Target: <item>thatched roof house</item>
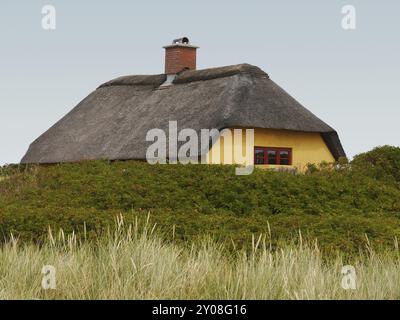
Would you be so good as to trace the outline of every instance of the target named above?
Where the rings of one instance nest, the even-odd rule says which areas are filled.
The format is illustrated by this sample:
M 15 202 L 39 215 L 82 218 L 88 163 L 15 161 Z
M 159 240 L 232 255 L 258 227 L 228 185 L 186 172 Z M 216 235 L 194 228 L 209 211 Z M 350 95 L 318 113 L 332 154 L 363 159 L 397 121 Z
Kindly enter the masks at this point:
M 68 114 L 31 144 L 30 148 L 23 158 L 21 163 L 50 163 L 73 162 L 91 159 L 107 159 L 114 160 L 145 159 L 148 145 L 145 138 L 148 131 L 157 128 L 168 130 L 168 120 L 177 121 L 180 128 L 191 128 L 198 130 L 205 128 L 214 128 L 218 129 L 239 127 L 250 128 L 276 133 L 303 133 L 319 137 L 334 160 L 345 155 L 336 131 L 305 108 L 269 78 L 268 74 L 255 66 L 245 64 L 201 70 L 195 70 L 196 48 L 183 39 L 166 48 L 166 70 L 164 74 L 127 76 L 121 77 L 103 84 L 82 101 Z M 290 145 L 294 140 L 289 137 L 282 145 L 274 145 L 273 139 L 266 141 L 264 147 L 278 147 L 293 148 L 293 164 L 296 163 L 296 145 Z

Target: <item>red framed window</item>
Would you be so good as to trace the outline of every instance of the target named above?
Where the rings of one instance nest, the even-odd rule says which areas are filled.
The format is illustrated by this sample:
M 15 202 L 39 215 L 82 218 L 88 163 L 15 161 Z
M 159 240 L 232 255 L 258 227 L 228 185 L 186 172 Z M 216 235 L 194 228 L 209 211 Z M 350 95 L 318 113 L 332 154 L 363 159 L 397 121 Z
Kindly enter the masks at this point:
M 255 147 L 254 152 L 254 163 L 257 165 L 267 164 L 274 165 L 292 165 L 292 148 L 263 147 Z

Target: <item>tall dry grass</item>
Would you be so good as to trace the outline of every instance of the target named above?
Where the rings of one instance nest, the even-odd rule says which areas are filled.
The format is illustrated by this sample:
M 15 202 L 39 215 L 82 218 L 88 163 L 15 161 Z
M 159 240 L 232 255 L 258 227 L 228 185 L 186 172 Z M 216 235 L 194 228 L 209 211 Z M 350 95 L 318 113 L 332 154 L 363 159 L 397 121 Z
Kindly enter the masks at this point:
M 119 219 L 117 230 L 97 242 L 79 241 L 74 234 L 66 236 L 61 231 L 56 237 L 50 233 L 48 242 L 40 247 L 34 244 L 20 244 L 13 238 L 0 248 L 0 299 L 7 299 L 396 299 L 400 298 L 400 258 L 397 251 L 376 253 L 370 250 L 369 254 L 360 255 L 352 259 L 351 264 L 355 267 L 357 274 L 357 290 L 344 290 L 341 286 L 342 275 L 341 270 L 343 266 L 350 263 L 339 256 L 325 259 L 316 245 L 301 244 L 295 247 L 289 244 L 282 249 L 272 250 L 262 238 L 254 239 L 252 252 L 243 252 L 229 253 L 210 239 L 188 247 L 184 247 L 162 241 L 154 232 L 154 228 L 139 228 L 137 224 L 130 226 L 124 226 L 123 221 Z M 41 272 L 44 265 L 53 265 L 56 269 L 56 290 L 43 290 L 41 286 L 42 276 Z

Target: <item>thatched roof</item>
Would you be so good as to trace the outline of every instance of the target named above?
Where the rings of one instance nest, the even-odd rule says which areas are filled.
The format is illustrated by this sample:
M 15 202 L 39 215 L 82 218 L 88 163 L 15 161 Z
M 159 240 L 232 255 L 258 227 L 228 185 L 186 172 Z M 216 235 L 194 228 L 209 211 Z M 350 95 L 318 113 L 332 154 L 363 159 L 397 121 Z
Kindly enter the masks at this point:
M 166 75 L 134 76 L 121 77 L 103 84 L 80 103 L 69 113 L 33 143 L 21 163 L 49 163 L 72 162 L 93 159 L 125 160 L 132 159 L 145 159 L 146 151 L 150 143 L 145 140 L 147 132 L 155 127 L 168 131 L 168 121 L 178 121 L 178 129 L 189 128 L 197 130 L 208 128 L 222 129 L 230 127 L 268 128 L 321 133 L 331 152 L 336 159 L 345 154 L 335 130 L 322 121 L 301 105 L 269 78 L 267 74 L 257 67 L 246 64 L 195 71 L 185 71 L 178 75 L 173 85 L 161 89 L 160 85 L 166 81 Z

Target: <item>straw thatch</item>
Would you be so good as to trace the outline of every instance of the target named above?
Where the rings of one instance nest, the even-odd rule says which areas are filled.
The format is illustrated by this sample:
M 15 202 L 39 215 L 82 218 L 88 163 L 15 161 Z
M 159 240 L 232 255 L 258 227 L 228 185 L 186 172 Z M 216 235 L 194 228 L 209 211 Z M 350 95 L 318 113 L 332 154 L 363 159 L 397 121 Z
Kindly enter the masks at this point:
M 132 159 L 144 159 L 150 142 L 146 142 L 146 134 L 150 129 L 159 128 L 168 132 L 168 121 L 178 121 L 178 129 L 191 128 L 197 131 L 204 128 L 211 128 L 221 129 L 229 127 L 242 127 L 280 129 L 307 132 L 320 132 L 335 159 L 345 155 L 336 131 L 322 121 L 301 105 L 268 77 L 266 73 L 254 66 L 243 64 L 232 66 L 195 71 L 185 71 L 178 75 L 171 86 L 159 87 L 166 81 L 166 75 L 136 76 L 121 77 L 103 84 L 80 103 L 68 114 L 33 143 L 21 163 L 49 163 L 72 162 L 93 159 L 125 160 Z

